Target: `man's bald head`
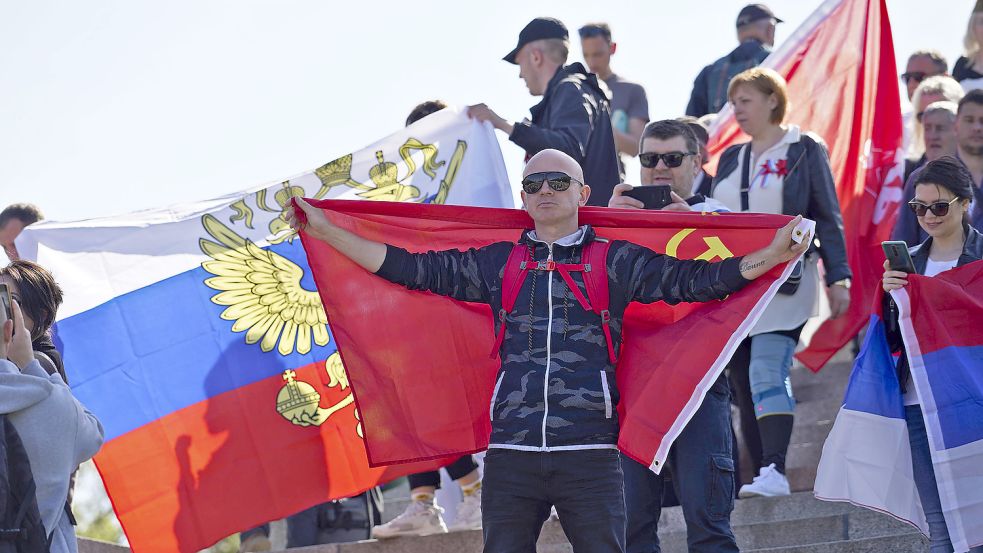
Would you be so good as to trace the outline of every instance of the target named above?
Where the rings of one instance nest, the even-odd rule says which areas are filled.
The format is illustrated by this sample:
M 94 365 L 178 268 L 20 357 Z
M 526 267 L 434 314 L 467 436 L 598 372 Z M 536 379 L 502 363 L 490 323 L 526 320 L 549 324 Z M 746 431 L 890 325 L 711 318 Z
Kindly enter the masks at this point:
M 584 181 L 583 171 L 580 165 L 570 156 L 558 150 L 552 149 L 545 149 L 530 158 L 523 171 L 523 178 L 534 173 L 553 171 L 559 171 L 565 173 L 582 184 L 586 184 Z

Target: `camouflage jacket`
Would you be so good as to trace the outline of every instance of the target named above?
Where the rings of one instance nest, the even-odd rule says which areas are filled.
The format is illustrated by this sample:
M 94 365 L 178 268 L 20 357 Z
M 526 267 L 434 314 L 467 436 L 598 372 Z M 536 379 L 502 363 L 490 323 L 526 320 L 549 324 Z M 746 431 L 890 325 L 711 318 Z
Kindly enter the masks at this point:
M 501 365 L 491 399 L 492 434 L 489 447 L 534 451 L 542 451 L 616 447 L 619 426 L 616 408 L 620 397 L 599 316 L 582 308 L 560 275 L 534 269 L 525 279 L 513 311 L 506 318 L 506 333 L 501 352 Z M 610 327 L 616 350 L 620 344 L 623 314 L 630 302 L 701 302 L 722 299 L 747 284 L 739 270 L 740 257 L 717 263 L 675 259 L 627 241 L 614 241 L 607 256 L 610 302 Z M 479 249 L 434 251 L 415 255 L 389 245 L 384 263 L 376 274 L 414 290 L 425 290 L 464 301 L 489 304 L 495 314 L 501 308 L 501 289 L 504 267 L 514 243 L 498 242 Z M 584 226 L 576 233 L 552 244 L 537 240 L 533 231 L 526 231 L 518 242 L 531 248 L 533 260 L 551 260 L 560 263 L 579 263 L 584 244 L 596 238 L 591 226 Z M 571 273 L 575 283 L 586 296 L 582 273 Z

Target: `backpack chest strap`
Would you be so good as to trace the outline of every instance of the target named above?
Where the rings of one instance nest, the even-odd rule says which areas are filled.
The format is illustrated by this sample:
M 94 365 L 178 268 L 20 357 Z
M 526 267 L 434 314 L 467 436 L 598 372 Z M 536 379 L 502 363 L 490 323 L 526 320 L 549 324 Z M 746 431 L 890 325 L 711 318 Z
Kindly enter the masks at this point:
M 530 270 L 552 272 L 558 272 L 583 309 L 599 315 L 607 344 L 609 358 L 612 364 L 617 364 L 617 359 L 610 329 L 609 293 L 606 263 L 610 242 L 604 239 L 598 239 L 587 244 L 583 250 L 582 263 L 576 264 L 557 263 L 551 260 L 536 262 L 532 260 L 529 248 L 518 243 L 514 246 L 504 267 L 502 286 L 502 307 L 499 311 L 499 326 L 496 338 L 490 357 L 494 358 L 499 354 L 504 340 L 506 317 L 513 309 L 519 292 Z M 571 272 L 583 272 L 586 296 L 572 278 Z

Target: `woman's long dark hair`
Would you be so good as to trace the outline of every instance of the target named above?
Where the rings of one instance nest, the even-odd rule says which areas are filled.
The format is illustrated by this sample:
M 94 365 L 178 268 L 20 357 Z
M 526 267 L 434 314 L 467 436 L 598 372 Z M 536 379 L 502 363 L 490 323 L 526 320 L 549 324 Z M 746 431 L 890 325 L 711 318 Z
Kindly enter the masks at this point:
M 47 335 L 56 318 L 57 311 L 63 300 L 63 292 L 50 272 L 37 264 L 26 260 L 16 260 L 0 270 L 0 275 L 10 278 L 14 283 L 19 293 L 19 303 L 24 313 L 34 321 L 35 327 L 32 331 L 32 341 Z
M 58 309 L 63 300 L 63 292 L 51 273 L 36 263 L 23 260 L 17 260 L 0 269 L 0 276 L 8 277 L 16 285 L 19 296 L 18 301 L 24 313 L 34 321 L 35 326 L 31 331 L 32 346 L 35 352 L 44 354 L 50 364 L 42 361 L 42 365 L 49 373 L 56 371 L 68 382 L 60 352 L 56 348 L 51 337 L 51 328 L 54 323 Z

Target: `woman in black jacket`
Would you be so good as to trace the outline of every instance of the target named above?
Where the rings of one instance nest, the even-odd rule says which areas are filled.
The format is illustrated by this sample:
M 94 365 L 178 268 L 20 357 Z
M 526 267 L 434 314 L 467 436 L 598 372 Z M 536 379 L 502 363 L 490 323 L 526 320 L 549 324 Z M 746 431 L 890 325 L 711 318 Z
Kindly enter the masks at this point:
M 826 151 L 818 142 L 794 125 L 783 125 L 787 107 L 786 82 L 775 70 L 754 68 L 737 75 L 730 83 L 728 93 L 738 124 L 751 138 L 751 142 L 732 146 L 722 154 L 710 195 L 736 212 L 745 211 L 805 216 L 816 221 L 816 233 L 820 246 L 813 246 L 793 275 L 799 277 L 797 289 L 787 284 L 769 305 L 729 365 L 731 379 L 741 412 L 742 433 L 752 459 L 760 469 L 753 482 L 741 487 L 739 497 L 788 495 L 791 491 L 785 473 L 785 460 L 793 425 L 794 400 L 788 378 L 794 352 L 802 329 L 807 320 L 818 314 L 821 290 L 818 262 L 821 256 L 825 269 L 826 291 L 834 319 L 846 312 L 850 300 L 849 287 L 851 274 L 848 264 L 838 200 Z
M 983 235 L 967 223 L 970 203 L 974 196 L 972 176 L 963 164 L 954 158 L 946 156 L 928 163 L 915 179 L 915 196 L 907 205 L 915 212 L 920 226 L 929 236 L 923 243 L 909 249 L 917 274 L 933 277 L 951 268 L 980 260 L 983 256 Z M 901 354 L 898 366 L 898 374 L 904 396 L 905 412 L 912 458 L 912 470 L 919 497 L 929 526 L 931 551 L 953 551 L 943 514 L 924 421 L 917 392 L 911 383 L 906 354 Z M 897 322 L 897 310 L 889 296 L 885 295 L 885 327 L 891 351 L 903 351 L 903 344 Z M 886 261 L 882 287 L 887 292 L 904 287 L 908 282 L 906 273 L 890 270 Z M 971 549 L 973 553 L 983 552 L 983 546 Z

